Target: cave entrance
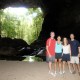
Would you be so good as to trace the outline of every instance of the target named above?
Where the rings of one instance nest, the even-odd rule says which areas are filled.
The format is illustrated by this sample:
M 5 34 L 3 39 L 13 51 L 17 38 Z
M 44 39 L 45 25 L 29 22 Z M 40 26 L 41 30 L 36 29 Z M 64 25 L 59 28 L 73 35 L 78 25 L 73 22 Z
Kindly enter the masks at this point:
M 0 12 L 0 25 L 1 25 L 0 29 L 0 33 L 1 37 L 6 37 L 15 38 L 19 38 L 24 40 L 29 44 L 30 44 L 36 40 L 36 38 L 37 40 L 39 36 L 42 29 L 43 17 L 43 13 L 40 7 L 33 8 L 19 7 L 8 7 L 4 9 L 1 9 Z

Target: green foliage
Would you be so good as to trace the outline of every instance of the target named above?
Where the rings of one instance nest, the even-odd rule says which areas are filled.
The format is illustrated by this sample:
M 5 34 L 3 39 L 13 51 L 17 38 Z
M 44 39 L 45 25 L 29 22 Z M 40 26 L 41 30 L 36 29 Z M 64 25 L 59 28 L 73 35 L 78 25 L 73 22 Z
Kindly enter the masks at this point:
M 0 38 L 1 36 L 1 32 L 2 22 L 3 10 L 1 8 L 0 13 Z
M 15 26 L 14 28 L 15 25 L 14 22 L 12 18 L 7 18 L 7 16 L 4 20 L 4 21 L 2 25 L 2 33 L 5 33 L 4 36 L 13 38 L 13 36 L 14 38 L 16 34 L 15 30 Z
M 8 8 L 7 9 L 0 11 L 0 15 L 3 15 L 1 16 L 2 24 L 1 33 L 2 37 L 6 37 L 4 36 L 8 37 L 13 38 L 20 38 L 24 40 L 29 44 L 30 44 L 36 40 L 37 39 L 38 39 L 40 32 L 41 32 L 43 19 L 41 10 L 39 9 L 41 8 L 32 8 L 26 9 L 26 14 L 22 15 L 17 15 L 12 13 L 12 15 Z

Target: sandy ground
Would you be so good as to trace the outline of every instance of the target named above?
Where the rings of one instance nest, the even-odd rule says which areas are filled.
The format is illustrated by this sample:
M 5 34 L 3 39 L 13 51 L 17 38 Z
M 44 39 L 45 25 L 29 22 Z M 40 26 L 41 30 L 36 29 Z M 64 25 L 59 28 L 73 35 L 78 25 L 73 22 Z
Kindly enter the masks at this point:
M 57 73 L 56 77 L 52 76 L 49 74 L 48 73 L 48 67 L 46 62 L 36 62 L 32 63 L 19 61 L 7 61 L 1 60 L 0 63 L 0 80 L 80 80 L 80 77 L 77 72 L 75 75 L 70 73 L 69 72 L 67 66 L 66 69 L 66 73 L 61 75 L 59 73 L 57 69 Z

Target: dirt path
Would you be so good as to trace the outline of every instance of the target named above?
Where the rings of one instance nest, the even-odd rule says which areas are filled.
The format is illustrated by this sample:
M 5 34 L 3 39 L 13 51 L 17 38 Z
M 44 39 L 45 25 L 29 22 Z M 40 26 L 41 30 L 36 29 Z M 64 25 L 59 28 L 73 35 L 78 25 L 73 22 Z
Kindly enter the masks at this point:
M 52 76 L 48 74 L 48 70 L 47 63 L 45 62 L 37 62 L 31 63 L 27 62 L 15 61 L 7 61 L 1 60 L 0 63 L 0 80 L 80 80 L 80 77 L 77 72 L 75 75 L 74 75 L 70 73 L 69 72 L 67 66 L 66 69 L 66 73 L 61 75 L 58 73 L 57 73 L 56 77 Z

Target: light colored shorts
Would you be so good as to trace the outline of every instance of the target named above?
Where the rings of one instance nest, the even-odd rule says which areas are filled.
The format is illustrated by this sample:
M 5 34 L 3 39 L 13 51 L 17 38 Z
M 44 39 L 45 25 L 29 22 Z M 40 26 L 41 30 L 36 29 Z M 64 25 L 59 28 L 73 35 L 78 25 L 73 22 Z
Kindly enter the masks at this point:
M 72 56 L 71 59 L 71 63 L 74 63 L 79 64 L 79 57 L 77 56 Z
M 49 62 L 54 62 L 55 60 L 55 56 L 49 57 L 50 56 L 46 56 L 46 61 Z

